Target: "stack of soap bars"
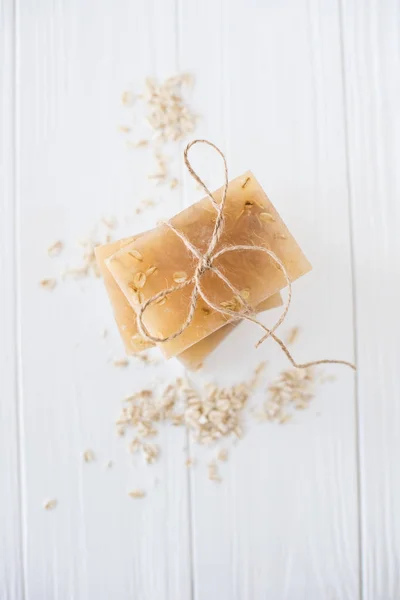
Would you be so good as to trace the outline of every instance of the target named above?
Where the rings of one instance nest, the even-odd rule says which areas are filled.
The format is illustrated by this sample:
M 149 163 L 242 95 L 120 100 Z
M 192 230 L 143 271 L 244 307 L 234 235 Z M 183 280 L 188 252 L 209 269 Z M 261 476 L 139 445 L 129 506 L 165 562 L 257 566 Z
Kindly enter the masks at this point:
M 191 279 L 196 268 L 197 260 L 173 230 L 163 223 L 154 229 L 96 248 L 96 256 L 114 312 L 115 319 L 128 354 L 138 353 L 154 345 L 139 333 L 136 316 L 142 303 L 164 290 Z M 263 246 L 274 253 L 283 264 L 291 282 L 308 272 L 311 266 L 251 171 L 229 182 L 224 211 L 224 228 L 215 251 L 229 246 L 246 245 Z M 285 276 L 275 261 L 263 252 L 238 250 L 226 253 L 215 259 L 215 264 L 246 301 L 259 312 L 282 305 L 280 292 L 287 284 Z M 198 368 L 208 356 L 232 330 L 237 322 L 225 314 L 212 309 L 203 299 L 199 297 L 192 321 L 182 333 L 173 339 L 157 344 L 166 358 L 176 357 L 191 369 Z M 188 314 L 193 287 L 192 283 L 148 306 L 142 316 L 143 324 L 153 337 L 168 337 L 180 329 Z M 209 198 L 205 197 L 169 220 L 202 254 L 206 253 L 214 228 L 216 212 Z M 202 288 L 215 305 L 225 306 L 234 311 L 240 311 L 242 307 L 225 283 L 210 270 L 202 276 Z M 216 202 L 221 202 L 223 187 L 212 194 Z

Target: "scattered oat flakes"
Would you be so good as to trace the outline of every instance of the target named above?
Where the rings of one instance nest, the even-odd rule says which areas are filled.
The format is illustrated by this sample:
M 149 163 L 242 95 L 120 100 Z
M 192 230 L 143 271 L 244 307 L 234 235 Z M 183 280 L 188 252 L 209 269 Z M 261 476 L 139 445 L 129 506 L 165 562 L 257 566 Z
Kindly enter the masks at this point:
M 114 217 L 103 217 L 101 220 L 101 221 L 106 228 L 110 229 L 114 229 L 116 228 L 118 224 L 116 218 Z
M 159 427 L 165 423 L 180 427 L 186 427 L 192 441 L 207 446 L 233 438 L 243 438 L 242 422 L 243 414 L 252 393 L 257 386 L 267 363 L 263 362 L 258 365 L 249 381 L 227 388 L 223 388 L 209 383 L 200 390 L 195 389 L 185 377 L 179 377 L 161 390 L 145 389 L 127 397 L 117 422 L 118 434 L 123 436 L 128 429 L 135 433 L 128 449 L 134 453 L 141 452 L 148 464 L 152 464 L 158 459 L 160 448 L 151 440 L 158 435 Z M 271 421 L 281 424 L 287 423 L 291 419 L 293 411 L 307 408 L 315 395 L 316 383 L 323 383 L 323 378 L 314 370 L 289 369 L 281 372 L 278 378 L 268 386 L 266 402 L 257 416 L 262 421 Z M 209 479 L 216 481 L 221 481 L 216 461 L 225 461 L 228 457 L 228 449 L 221 448 L 208 466 Z M 195 462 L 190 456 L 186 461 L 186 466 L 190 468 Z
M 241 427 L 239 426 L 237 426 L 234 430 L 233 432 L 237 439 L 242 439 L 243 437 L 243 431 Z
M 278 424 L 282 424 L 286 423 L 292 419 L 292 415 L 290 414 L 283 414 L 280 418 L 278 422 L 280 423 Z
M 78 268 L 66 268 L 62 273 L 62 277 L 63 281 L 66 277 L 71 277 L 75 279 L 81 279 L 87 277 L 89 274 L 89 268 L 86 266 Z
M 260 376 L 267 366 L 268 363 L 265 361 L 263 361 L 259 363 L 254 372 L 254 374 L 253 378 L 251 382 L 251 388 L 254 389 L 258 383 Z
M 224 462 L 226 462 L 228 459 L 228 450 L 226 449 L 221 448 L 217 453 L 217 460 Z
M 57 499 L 53 498 L 54 499 L 47 500 L 43 505 L 45 510 L 51 510 L 55 509 L 58 503 Z
M 156 172 L 148 175 L 148 179 L 153 179 L 157 181 L 157 183 L 164 183 L 166 180 L 168 175 L 167 158 L 158 150 L 156 150 L 154 155 L 156 163 Z
M 98 278 L 100 277 L 100 270 L 99 270 L 95 254 L 95 246 L 111 243 L 112 237 L 109 232 L 116 227 L 117 223 L 116 219 L 113 216 L 108 218 L 102 218 L 99 224 L 95 227 L 95 231 L 93 232 L 87 237 L 79 241 L 79 245 L 82 250 L 82 265 L 77 267 L 67 267 L 62 274 L 62 278 L 70 277 L 74 279 L 81 279 L 86 278 L 92 275 Z M 99 233 L 98 226 L 101 225 L 103 231 Z M 104 234 L 104 226 L 108 232 Z
M 296 327 L 291 328 L 286 337 L 286 344 L 289 345 L 293 344 L 297 339 L 300 333 L 300 329 L 298 326 L 294 326 Z
M 52 258 L 58 256 L 61 252 L 63 250 L 64 246 L 63 242 L 59 240 L 58 240 L 49 246 L 49 247 L 47 251 L 49 256 Z
M 156 365 L 160 363 L 159 359 L 153 356 L 152 356 L 145 352 L 142 352 L 137 354 L 133 355 L 133 358 L 145 364 L 146 365 Z M 158 337 L 161 337 L 160 333 Z
M 140 499 L 145 497 L 146 493 L 144 490 L 140 489 L 135 489 L 131 491 L 128 494 L 131 498 Z
M 323 378 L 314 366 L 306 369 L 289 369 L 282 371 L 277 379 L 268 386 L 267 393 L 267 399 L 264 404 L 263 409 L 258 415 L 259 420 L 276 422 L 282 424 L 290 420 L 292 416 L 293 410 L 302 410 L 307 409 L 315 396 L 317 385 L 323 383 Z
M 128 366 L 129 364 L 129 360 L 126 358 L 116 358 L 114 359 L 113 360 L 113 366 L 121 368 L 124 368 Z
M 95 459 L 95 457 L 94 453 L 91 449 L 87 449 L 83 454 L 83 458 L 86 463 L 93 462 Z
M 146 209 L 155 207 L 157 204 L 154 200 L 150 199 L 145 199 L 136 207 L 135 212 L 136 215 L 142 214 Z
M 213 385 L 206 386 L 201 393 L 194 389 L 188 382 L 181 378 L 170 384 L 160 393 L 152 393 L 147 389 L 132 395 L 125 399 L 124 406 L 116 424 L 124 430 L 129 427 L 133 429 L 136 437 L 141 440 L 158 434 L 157 425 L 162 422 L 169 422 L 176 426 L 186 426 L 195 441 L 207 445 L 227 436 L 241 437 L 242 433 L 241 426 L 241 414 L 253 389 L 257 382 L 257 378 L 261 370 L 260 365 L 251 380 L 247 383 L 238 384 L 230 388 L 219 388 Z
M 190 110 L 184 99 L 184 89 L 193 84 L 193 79 L 187 72 L 170 77 L 160 84 L 153 79 L 148 78 L 145 83 L 144 101 L 147 108 L 147 121 L 154 133 L 154 138 L 164 142 L 181 140 L 193 132 L 196 122 L 196 116 Z
M 196 125 L 197 117 L 190 109 L 186 101 L 186 89 L 192 85 L 192 79 L 189 74 L 183 73 L 169 78 L 162 82 L 158 82 L 151 78 L 145 79 L 145 92 L 135 97 L 140 99 L 145 111 L 145 122 L 152 129 L 151 141 L 144 139 L 137 141 L 128 140 L 128 144 L 136 148 L 143 147 L 150 145 L 153 152 L 156 164 L 155 172 L 147 176 L 158 184 L 169 184 L 170 189 L 175 189 L 179 183 L 176 177 L 170 177 L 169 170 L 170 159 L 162 152 L 162 148 L 167 144 L 179 142 L 192 133 Z M 126 91 L 122 97 L 122 101 L 125 106 L 133 106 L 132 92 Z M 137 214 L 143 211 L 144 206 L 140 206 L 137 210 Z
M 130 452 L 130 453 L 134 454 L 139 451 L 140 448 L 142 444 L 140 440 L 136 436 L 130 443 L 128 447 Z
M 147 464 L 154 464 L 159 456 L 160 452 L 159 448 L 156 444 L 144 443 L 142 445 L 142 452 L 144 457 Z
M 130 91 L 124 91 L 122 94 L 121 100 L 122 102 L 125 106 L 129 106 L 133 104 L 135 99 L 135 98 L 134 94 Z
M 216 461 L 211 461 L 208 465 L 208 478 L 213 481 L 217 482 L 221 482 L 222 480 L 218 472 L 217 466 L 215 462 Z
M 145 147 L 149 145 L 149 140 L 145 139 L 140 139 L 134 144 L 136 148 Z
M 56 279 L 52 278 L 45 278 L 40 281 L 40 286 L 44 289 L 51 291 L 52 290 L 56 287 L 57 283 Z

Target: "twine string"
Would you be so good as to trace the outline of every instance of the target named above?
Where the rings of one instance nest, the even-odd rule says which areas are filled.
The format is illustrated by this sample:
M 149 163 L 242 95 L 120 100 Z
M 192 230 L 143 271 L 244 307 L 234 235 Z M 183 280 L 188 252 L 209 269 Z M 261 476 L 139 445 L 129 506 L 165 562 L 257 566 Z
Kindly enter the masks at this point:
M 276 329 L 282 324 L 286 317 L 290 306 L 292 295 L 291 281 L 284 265 L 274 252 L 263 246 L 249 245 L 229 245 L 214 253 L 224 229 L 224 209 L 226 201 L 229 182 L 227 164 L 225 156 L 219 148 L 208 140 L 198 139 L 189 143 L 184 152 L 184 162 L 191 176 L 204 190 L 216 212 L 216 218 L 212 235 L 207 250 L 203 253 L 190 242 L 186 236 L 168 221 L 164 223 L 178 237 L 197 260 L 197 265 L 191 278 L 159 292 L 148 299 L 140 305 L 137 317 L 137 324 L 139 332 L 145 339 L 154 343 L 162 343 L 173 340 L 183 333 L 192 322 L 197 305 L 199 297 L 211 308 L 217 312 L 227 315 L 233 320 L 239 320 L 244 319 L 254 323 L 265 332 L 262 338 L 256 343 L 257 348 L 270 336 L 280 347 L 295 368 L 306 368 L 320 364 L 341 364 L 355 369 L 355 365 L 347 361 L 326 359 L 303 363 L 297 363 L 284 343 L 275 333 Z M 257 317 L 254 308 L 246 302 L 241 293 L 214 264 L 215 260 L 227 253 L 236 251 L 253 251 L 262 252 L 268 255 L 280 269 L 286 281 L 288 289 L 288 295 L 282 313 L 272 328 L 267 328 Z M 185 288 L 193 283 L 187 317 L 178 329 L 173 333 L 165 337 L 161 337 L 151 334 L 143 321 L 143 315 L 147 308 L 172 294 Z M 221 201 L 217 202 L 208 187 L 194 170 L 188 158 L 189 150 L 197 143 L 203 143 L 213 148 L 222 157 L 224 168 L 224 178 L 225 182 Z M 214 273 L 231 291 L 243 308 L 239 311 L 234 311 L 227 307 L 215 304 L 207 295 L 202 284 L 202 276 L 209 271 Z

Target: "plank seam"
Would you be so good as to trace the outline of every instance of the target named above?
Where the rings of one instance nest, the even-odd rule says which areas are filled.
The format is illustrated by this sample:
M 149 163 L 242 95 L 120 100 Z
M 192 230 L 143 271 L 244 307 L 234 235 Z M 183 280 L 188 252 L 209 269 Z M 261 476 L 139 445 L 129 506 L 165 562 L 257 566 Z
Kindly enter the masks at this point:
M 338 0 L 340 59 L 340 64 L 342 79 L 342 93 L 344 128 L 346 179 L 348 202 L 349 234 L 350 265 L 352 288 L 352 310 L 353 332 L 354 358 L 356 366 L 358 366 L 357 311 L 356 313 L 357 301 L 357 294 L 355 272 L 354 223 L 353 212 L 353 197 L 351 185 L 350 150 L 349 135 L 348 112 L 348 92 L 346 78 L 344 36 L 343 0 Z M 361 470 L 361 466 L 362 460 L 361 455 L 360 432 L 360 409 L 359 388 L 358 371 L 356 371 L 354 376 L 355 394 L 355 431 L 357 478 L 356 487 L 357 491 L 358 523 L 358 551 L 359 571 L 358 575 L 360 600 L 364 600 L 365 596 L 363 572 L 364 574 L 364 561 L 363 544 L 364 540 L 363 529 L 362 491 L 363 485 Z
M 18 170 L 17 166 L 18 156 L 18 75 L 17 71 L 18 61 L 18 0 L 12 0 L 13 43 L 12 56 L 12 69 L 13 77 L 11 90 L 13 107 L 12 124 L 12 152 L 13 156 L 12 167 L 13 171 L 12 175 L 13 187 L 12 191 L 13 199 L 13 240 L 14 244 L 13 251 L 14 272 L 13 291 L 14 300 L 13 327 L 15 334 L 15 344 L 14 348 L 15 364 L 16 424 L 17 439 L 18 495 L 20 521 L 19 528 L 19 539 L 21 559 L 22 600 L 27 599 L 26 562 L 26 539 L 24 501 L 25 496 L 23 470 L 23 448 L 22 443 L 23 421 L 22 415 L 23 411 L 21 389 L 22 391 L 21 366 L 21 328 L 20 292 L 19 271 L 20 266 L 19 255 L 20 242 L 19 235 L 19 216 L 20 212 L 18 198 Z
M 189 588 L 191 597 L 187 600 L 195 600 L 195 590 L 196 588 L 194 578 L 194 542 L 193 531 L 194 531 L 193 490 L 192 469 L 188 468 L 186 474 L 187 497 L 188 532 L 189 544 L 189 560 L 190 570 L 189 575 L 190 583 Z M 181 40 L 181 5 L 180 0 L 175 0 L 175 59 L 177 74 L 181 69 L 181 57 L 182 53 Z M 191 455 L 191 443 L 188 431 L 186 429 L 186 441 L 185 445 L 186 449 L 186 459 Z M 179 189 L 181 209 L 185 209 L 184 196 L 184 184 Z M 180 179 L 184 183 L 184 172 L 183 161 L 180 160 Z M 181 142 L 179 151 L 183 150 Z

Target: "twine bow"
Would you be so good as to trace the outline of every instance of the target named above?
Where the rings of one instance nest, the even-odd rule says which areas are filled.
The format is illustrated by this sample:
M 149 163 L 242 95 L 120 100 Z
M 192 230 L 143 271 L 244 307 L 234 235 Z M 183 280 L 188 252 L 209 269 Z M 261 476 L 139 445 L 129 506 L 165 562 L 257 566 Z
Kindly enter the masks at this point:
M 198 139 L 189 143 L 184 152 L 184 162 L 190 174 L 201 186 L 209 198 L 216 212 L 216 218 L 212 235 L 207 249 L 204 254 L 196 248 L 181 231 L 177 229 L 168 221 L 163 223 L 168 227 L 181 239 L 185 246 L 197 260 L 197 265 L 191 278 L 159 292 L 140 305 L 137 317 L 137 324 L 139 332 L 145 339 L 154 343 L 162 343 L 175 339 L 185 331 L 192 321 L 199 297 L 210 307 L 220 313 L 228 315 L 233 320 L 245 319 L 258 325 L 265 332 L 262 338 L 257 342 L 256 347 L 263 343 L 270 335 L 286 355 L 293 366 L 297 368 L 305 368 L 324 363 L 343 364 L 355 369 L 354 365 L 346 361 L 325 359 L 301 364 L 296 363 L 290 352 L 282 340 L 275 335 L 276 330 L 285 319 L 290 306 L 292 294 L 291 282 L 285 267 L 275 253 L 263 246 L 247 245 L 235 245 L 227 246 L 216 252 L 215 248 L 224 230 L 224 210 L 229 182 L 226 158 L 220 149 L 208 140 Z M 240 291 L 236 289 L 215 264 L 216 259 L 227 253 L 236 251 L 253 251 L 265 253 L 276 263 L 282 272 L 288 286 L 288 296 L 282 314 L 270 330 L 257 317 L 255 311 L 243 298 Z M 158 337 L 151 334 L 143 322 L 143 315 L 148 307 L 173 293 L 183 289 L 193 283 L 193 288 L 187 317 L 179 329 L 167 337 Z M 223 160 L 225 182 L 221 202 L 217 202 L 208 188 L 191 166 L 188 157 L 189 150 L 197 143 L 204 143 L 216 150 Z M 202 286 L 202 277 L 208 271 L 212 272 L 222 280 L 242 306 L 242 311 L 234 311 L 225 306 L 215 304 L 207 295 Z

